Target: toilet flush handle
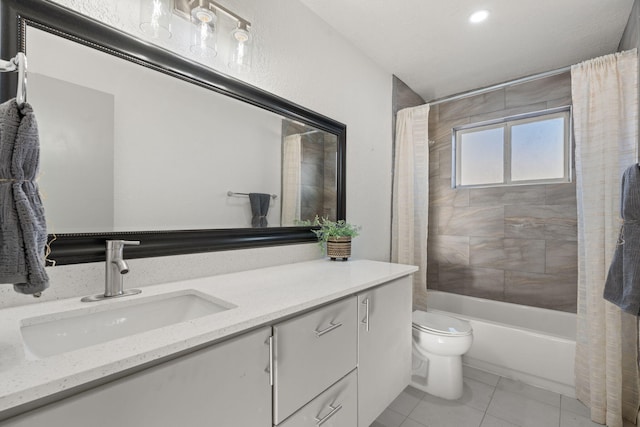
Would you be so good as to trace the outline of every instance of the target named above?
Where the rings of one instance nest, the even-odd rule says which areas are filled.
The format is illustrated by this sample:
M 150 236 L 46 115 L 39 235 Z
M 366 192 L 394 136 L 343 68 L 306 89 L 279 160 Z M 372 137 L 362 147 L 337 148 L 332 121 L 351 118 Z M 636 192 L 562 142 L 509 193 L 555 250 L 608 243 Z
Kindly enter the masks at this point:
M 366 325 L 366 331 L 369 332 L 370 328 L 369 320 L 370 310 L 370 305 L 369 298 L 365 298 L 362 302 L 365 306 L 365 317 L 362 323 Z

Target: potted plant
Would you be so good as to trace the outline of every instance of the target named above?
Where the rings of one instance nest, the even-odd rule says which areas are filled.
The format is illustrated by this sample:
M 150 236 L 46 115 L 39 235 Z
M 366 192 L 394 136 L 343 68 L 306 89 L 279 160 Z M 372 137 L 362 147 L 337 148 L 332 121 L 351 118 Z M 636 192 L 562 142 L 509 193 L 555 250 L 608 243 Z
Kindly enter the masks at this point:
M 321 227 L 312 231 L 317 236 L 320 247 L 334 261 L 340 258 L 345 262 L 351 255 L 351 242 L 352 238 L 358 236 L 361 227 L 348 223 L 344 220 L 332 221 L 326 218 L 319 219 L 318 215 L 311 225 Z

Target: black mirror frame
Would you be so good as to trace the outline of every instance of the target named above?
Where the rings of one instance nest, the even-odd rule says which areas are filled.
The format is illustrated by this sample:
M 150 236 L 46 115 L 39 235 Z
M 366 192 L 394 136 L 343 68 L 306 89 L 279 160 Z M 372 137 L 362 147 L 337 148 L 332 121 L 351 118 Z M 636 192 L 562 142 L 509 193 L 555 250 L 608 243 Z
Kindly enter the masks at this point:
M 44 0 L 1 0 L 0 15 L 0 58 L 7 60 L 14 57 L 20 50 L 27 55 L 25 33 L 27 24 L 125 59 L 278 114 L 286 118 L 304 123 L 337 136 L 337 219 L 346 219 L 346 125 L 307 109 L 263 90 L 179 56 L 171 52 L 108 26 L 57 4 Z M 311 227 L 275 227 L 261 229 L 255 228 L 122 232 L 67 234 L 49 235 L 51 254 L 47 257 L 58 265 L 105 261 L 105 240 L 115 239 L 140 240 L 143 244 L 127 249 L 127 258 L 142 258 L 303 243 L 317 241 Z M 17 80 L 15 73 L 0 73 L 0 102 L 16 97 Z

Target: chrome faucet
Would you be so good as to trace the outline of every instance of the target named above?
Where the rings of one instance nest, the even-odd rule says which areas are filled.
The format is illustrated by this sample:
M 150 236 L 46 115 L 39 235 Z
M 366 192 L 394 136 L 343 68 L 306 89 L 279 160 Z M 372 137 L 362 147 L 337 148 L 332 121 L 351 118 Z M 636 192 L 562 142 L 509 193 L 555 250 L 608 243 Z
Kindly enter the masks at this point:
M 123 250 L 125 245 L 139 245 L 140 241 L 110 240 L 106 240 L 106 261 L 105 290 L 104 294 L 89 296 L 82 298 L 81 301 L 85 302 L 89 302 L 131 295 L 139 294 L 142 290 L 134 289 L 129 289 L 125 291 L 123 288 L 123 275 L 128 273 L 129 269 L 128 265 L 124 259 Z

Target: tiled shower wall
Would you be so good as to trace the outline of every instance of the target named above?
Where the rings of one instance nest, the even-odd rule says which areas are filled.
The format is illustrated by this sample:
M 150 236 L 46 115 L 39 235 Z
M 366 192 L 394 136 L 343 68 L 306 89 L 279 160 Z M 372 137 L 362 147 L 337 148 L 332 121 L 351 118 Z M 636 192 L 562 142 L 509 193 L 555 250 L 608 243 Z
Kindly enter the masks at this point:
M 336 205 L 337 201 L 336 192 L 337 184 L 336 180 L 337 160 L 337 139 L 335 135 L 322 132 L 302 136 L 301 193 L 301 220 L 313 220 L 316 215 L 336 220 Z
M 559 75 L 508 87 L 473 97 L 436 105 L 431 108 L 429 124 L 430 154 L 430 192 L 427 288 L 491 299 L 572 312 L 576 312 L 577 270 L 577 224 L 575 183 L 465 189 L 451 189 L 452 159 L 452 128 L 456 126 L 571 104 L 570 74 Z

